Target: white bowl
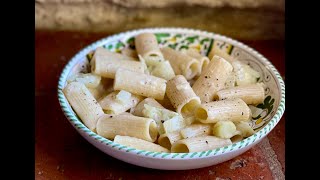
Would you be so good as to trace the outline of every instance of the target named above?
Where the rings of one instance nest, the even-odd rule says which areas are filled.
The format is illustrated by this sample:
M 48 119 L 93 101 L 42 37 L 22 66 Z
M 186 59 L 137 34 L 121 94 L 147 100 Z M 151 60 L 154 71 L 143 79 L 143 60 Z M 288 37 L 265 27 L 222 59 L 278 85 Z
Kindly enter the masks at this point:
M 279 73 L 273 65 L 263 56 L 251 48 L 233 39 L 220 35 L 203 31 L 181 28 L 149 28 L 130 31 L 107 37 L 96 42 L 86 47 L 75 55 L 64 68 L 61 74 L 58 85 L 58 97 L 62 110 L 73 127 L 88 141 L 100 150 L 113 157 L 129 163 L 144 167 L 157 169 L 172 170 L 182 170 L 200 168 L 217 164 L 231 159 L 245 152 L 261 141 L 276 125 L 279 121 L 285 110 L 285 85 Z M 207 151 L 190 153 L 162 153 L 139 150 L 115 143 L 89 130 L 81 121 L 70 106 L 61 90 L 66 86 L 66 81 L 69 75 L 82 70 L 86 67 L 87 59 L 86 55 L 90 52 L 101 46 L 114 51 L 120 51 L 123 47 L 132 46 L 132 37 L 143 32 L 147 32 L 156 33 L 157 38 L 160 46 L 168 46 L 178 49 L 184 48 L 192 46 L 200 49 L 201 53 L 207 55 L 213 43 L 218 43 L 222 49 L 228 49 L 231 55 L 244 62 L 249 63 L 251 67 L 260 72 L 263 77 L 259 80 L 266 84 L 266 98 L 263 104 L 259 105 L 260 113 L 253 117 L 262 117 L 250 122 L 255 131 L 255 134 L 237 143 L 228 146 Z

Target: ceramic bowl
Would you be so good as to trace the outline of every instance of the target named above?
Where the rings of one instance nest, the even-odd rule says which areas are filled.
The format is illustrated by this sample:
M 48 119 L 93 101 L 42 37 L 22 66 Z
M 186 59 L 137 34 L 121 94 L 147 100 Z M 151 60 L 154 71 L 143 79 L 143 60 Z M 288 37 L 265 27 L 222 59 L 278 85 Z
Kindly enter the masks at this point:
M 86 47 L 76 54 L 67 64 L 64 68 L 59 79 L 58 88 L 58 97 L 62 110 L 73 127 L 89 142 L 97 148 L 109 155 L 120 160 L 143 167 L 168 170 L 182 170 L 199 168 L 214 165 L 231 159 L 245 152 L 261 141 L 278 123 L 285 110 L 285 85 L 279 73 L 273 65 L 263 56 L 253 49 L 242 43 L 227 37 L 213 33 L 197 30 L 181 28 L 149 28 L 129 31 L 104 38 Z M 76 72 L 86 71 L 88 62 L 87 55 L 98 47 L 103 47 L 112 51 L 119 52 L 125 47 L 134 48 L 134 36 L 144 32 L 148 32 L 155 33 L 160 47 L 168 46 L 177 50 L 186 49 L 190 47 L 196 48 L 204 55 L 208 55 L 213 45 L 218 46 L 226 51 L 232 56 L 248 64 L 253 68 L 261 73 L 262 76 L 260 80 L 266 85 L 265 91 L 266 97 L 263 103 L 258 105 L 256 111 L 250 124 L 255 131 L 255 134 L 241 141 L 228 146 L 211 150 L 201 152 L 185 153 L 162 153 L 139 150 L 115 143 L 89 130 L 81 121 L 70 106 L 61 90 L 65 87 L 68 76 Z

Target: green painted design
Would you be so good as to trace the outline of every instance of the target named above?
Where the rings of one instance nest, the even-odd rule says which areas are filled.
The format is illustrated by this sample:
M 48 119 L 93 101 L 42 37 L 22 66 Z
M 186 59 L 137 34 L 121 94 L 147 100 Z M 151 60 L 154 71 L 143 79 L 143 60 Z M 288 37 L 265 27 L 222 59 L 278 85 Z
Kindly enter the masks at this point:
M 189 49 L 189 46 L 183 45 L 179 47 L 179 50 L 185 49 Z
M 137 154 L 140 154 L 146 151 L 144 150 L 139 151 Z
M 202 151 L 199 155 L 199 157 L 202 157 L 206 152 L 207 151 Z
M 174 44 L 170 44 L 167 46 L 173 49 L 176 49 L 176 46 L 179 44 L 176 43 Z
M 162 153 L 158 152 L 154 154 L 153 157 L 155 157 L 160 154 Z
M 207 150 L 206 156 L 208 156 L 212 151 L 213 150 L 209 150 L 208 152 Z
M 267 96 L 262 104 L 257 105 L 257 107 L 263 109 L 267 109 L 267 113 L 263 118 L 267 117 L 270 113 L 272 110 L 274 106 L 273 105 L 275 100 L 273 99 L 275 98 L 271 98 L 270 94 L 269 96 Z
M 127 146 L 122 146 L 118 149 L 120 150 L 125 148 Z
M 182 155 L 181 158 L 183 158 L 189 154 L 187 153 L 186 153 Z
M 202 45 L 206 42 L 210 42 L 210 39 L 209 38 L 205 38 L 201 40 L 200 43 Z
M 173 37 L 177 38 L 181 38 L 183 36 L 181 34 L 177 34 Z
M 188 37 L 184 40 L 188 42 L 188 44 L 194 43 L 195 40 L 199 38 L 199 36 L 197 35 L 195 36 Z
M 198 155 L 198 152 L 194 152 L 190 157 L 193 158 L 197 153 Z
M 125 151 L 128 152 L 135 150 L 134 148 L 130 148 Z
M 111 45 L 110 43 L 107 47 L 107 49 L 111 50 L 113 47 L 112 43 Z
M 88 136 L 92 136 L 90 137 L 95 136 L 95 134 L 91 134 Z
M 98 140 L 103 138 L 101 137 L 99 137 L 99 136 L 94 139 Z
M 147 156 L 154 153 L 156 152 L 147 152 L 145 155 Z
M 244 145 L 247 146 L 249 145 L 249 142 L 248 142 Z
M 90 130 L 86 130 L 85 128 L 84 132 L 88 133 L 92 132 Z
M 128 39 L 127 38 L 127 43 L 130 44 L 134 44 L 135 38 L 136 37 L 132 37 Z
M 162 38 L 170 37 L 170 34 L 168 33 L 155 33 L 156 38 L 159 44 L 160 43 L 161 43 Z
M 209 56 L 209 54 L 213 46 L 214 40 L 215 39 L 211 39 L 210 42 L 209 47 L 206 53 L 206 56 Z
M 87 54 L 86 57 L 88 61 L 92 61 L 91 60 L 93 56 L 93 52 L 91 52 Z
M 136 50 L 135 45 L 135 37 L 132 37 L 128 39 L 127 42 L 128 46 L 132 49 L 134 50 L 135 48 Z
M 229 54 L 231 55 L 234 48 L 234 46 L 232 45 L 230 45 L 231 47 L 228 53 Z
M 176 153 L 171 157 L 174 158 L 178 156 L 180 154 Z
M 161 158 L 165 158 L 167 156 L 171 154 L 169 153 L 167 153 L 163 154 L 162 152 L 163 156 L 162 154 Z
M 116 147 L 120 146 L 120 144 L 116 144 L 112 146 L 113 148 Z
M 109 145 L 113 143 L 114 142 L 108 142 L 105 144 Z
M 118 42 L 117 43 L 115 47 L 117 50 L 123 47 L 125 47 L 125 44 L 120 41 Z

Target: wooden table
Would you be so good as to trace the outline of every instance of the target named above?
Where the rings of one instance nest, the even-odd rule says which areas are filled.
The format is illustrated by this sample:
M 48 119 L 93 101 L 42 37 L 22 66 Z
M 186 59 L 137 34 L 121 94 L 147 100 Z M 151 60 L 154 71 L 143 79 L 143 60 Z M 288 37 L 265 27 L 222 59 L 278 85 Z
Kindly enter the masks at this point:
M 35 175 L 36 179 L 113 179 L 121 180 L 128 179 L 211 179 L 215 180 L 230 179 L 284 179 L 285 155 L 285 121 L 284 116 L 278 124 L 263 141 L 250 150 L 240 156 L 226 162 L 213 166 L 194 170 L 178 171 L 163 171 L 144 168 L 132 165 L 113 158 L 105 154 L 90 144 L 83 138 L 76 131 L 67 120 L 60 108 L 57 98 L 57 82 L 62 69 L 71 57 L 81 49 L 87 45 L 103 37 L 107 36 L 107 34 L 97 34 L 66 32 L 51 32 L 37 31 L 35 37 L 36 59 L 36 84 L 35 91 L 36 109 L 35 170 Z M 284 77 L 285 72 L 284 59 L 284 41 L 242 41 L 257 50 L 271 61 Z

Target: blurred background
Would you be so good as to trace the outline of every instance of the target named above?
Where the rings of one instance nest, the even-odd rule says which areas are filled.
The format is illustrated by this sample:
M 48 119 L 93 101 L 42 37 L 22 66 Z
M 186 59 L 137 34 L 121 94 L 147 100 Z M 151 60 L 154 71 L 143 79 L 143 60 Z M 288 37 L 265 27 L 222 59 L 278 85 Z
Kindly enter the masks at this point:
M 205 30 L 225 35 L 241 40 L 284 40 L 285 22 L 285 0 L 35 0 L 35 22 L 36 30 L 71 31 L 83 32 L 104 33 L 111 34 L 127 30 L 146 27 L 184 27 Z

